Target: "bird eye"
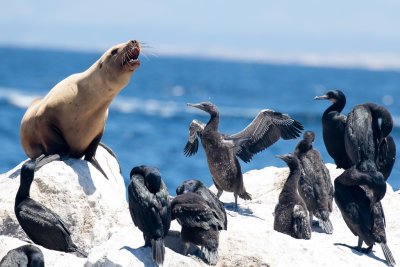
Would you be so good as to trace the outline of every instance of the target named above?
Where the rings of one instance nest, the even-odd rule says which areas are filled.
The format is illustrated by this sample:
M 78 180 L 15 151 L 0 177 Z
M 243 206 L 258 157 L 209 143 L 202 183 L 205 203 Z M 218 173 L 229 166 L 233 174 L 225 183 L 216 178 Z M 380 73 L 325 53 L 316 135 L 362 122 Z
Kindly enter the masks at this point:
M 115 55 L 118 51 L 118 48 L 115 49 L 111 51 L 111 55 Z

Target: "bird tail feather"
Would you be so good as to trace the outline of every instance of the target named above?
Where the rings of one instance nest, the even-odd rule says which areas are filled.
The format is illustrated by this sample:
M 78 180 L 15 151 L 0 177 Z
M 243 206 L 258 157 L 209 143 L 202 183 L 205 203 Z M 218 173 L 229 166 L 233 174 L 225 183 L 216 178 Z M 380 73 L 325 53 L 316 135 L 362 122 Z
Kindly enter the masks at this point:
M 326 220 L 319 220 L 319 224 L 323 231 L 328 234 L 332 234 L 333 232 L 333 226 L 330 220 L 329 219 L 328 217 Z
M 212 248 L 204 247 L 203 252 L 204 257 L 207 263 L 211 265 L 216 265 L 218 261 L 219 255 L 217 250 Z
M 389 248 L 386 243 L 380 243 L 382 249 L 387 262 L 388 266 L 395 266 L 396 264 L 396 263 L 392 254 Z
M 161 237 L 160 239 L 153 239 L 151 240 L 152 250 L 152 257 L 155 262 L 159 265 L 162 265 L 164 261 L 165 255 L 165 250 L 164 241 Z

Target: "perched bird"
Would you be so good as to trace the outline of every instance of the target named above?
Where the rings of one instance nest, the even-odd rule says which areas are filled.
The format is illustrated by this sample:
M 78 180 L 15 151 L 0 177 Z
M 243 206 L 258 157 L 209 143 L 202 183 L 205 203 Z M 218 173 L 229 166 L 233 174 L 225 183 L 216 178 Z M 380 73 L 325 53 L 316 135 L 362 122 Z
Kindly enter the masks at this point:
M 284 140 L 297 138 L 303 128 L 302 124 L 289 117 L 288 115 L 270 110 L 262 110 L 250 124 L 242 131 L 233 135 L 226 135 L 218 131 L 219 119 L 219 112 L 217 108 L 213 103 L 207 102 L 202 102 L 197 104 L 186 104 L 189 106 L 197 108 L 209 113 L 211 117 L 207 124 L 205 124 L 197 120 L 193 120 L 189 129 L 189 139 L 184 149 L 185 156 L 190 156 L 196 153 L 198 149 L 199 137 L 206 154 L 208 166 L 214 183 L 218 191 L 217 196 L 219 198 L 223 191 L 233 192 L 235 199 L 235 207 L 237 210 L 237 197 L 247 200 L 251 200 L 251 195 L 245 190 L 240 163 L 236 156 L 240 157 L 245 162 L 249 162 L 255 154 L 267 148 L 280 139 L 282 137 Z
M 0 262 L 0 267 L 45 267 L 44 261 L 44 257 L 42 251 L 37 247 L 33 245 L 24 245 L 11 250 L 3 257 L 3 258 Z
M 152 246 L 152 259 L 158 264 L 163 264 L 165 256 L 164 238 L 169 231 L 171 219 L 171 207 L 169 199 L 168 190 L 161 178 L 161 174 L 156 167 L 143 166 L 134 167 L 130 173 L 130 182 L 128 188 L 129 210 L 134 224 L 142 231 L 145 242 L 145 246 Z
M 391 252 L 387 245 L 385 229 L 385 219 L 383 209 L 380 201 L 384 196 L 386 192 L 386 178 L 378 167 L 377 163 L 381 160 L 385 163 L 381 166 L 387 175 L 391 170 L 386 163 L 387 156 L 393 153 L 386 149 L 385 156 L 383 152 L 383 148 L 387 143 L 387 139 L 393 127 L 393 122 L 390 113 L 384 108 L 373 103 L 366 103 L 355 106 L 348 116 L 345 132 L 345 142 L 346 150 L 353 167 L 347 170 L 335 180 L 335 200 L 347 225 L 355 236 L 359 237 L 358 245 L 355 249 L 364 253 L 369 253 L 376 242 L 380 244 L 388 264 L 393 266 L 395 262 Z M 366 250 L 362 248 L 363 241 L 369 246 Z
M 344 172 L 334 180 L 335 190 L 335 201 L 341 212 L 343 219 L 353 234 L 358 236 L 358 246 L 354 247 L 347 246 L 363 253 L 368 253 L 372 251 L 372 247 L 376 243 L 380 244 L 387 262 L 389 266 L 395 266 L 395 261 L 391 252 L 387 244 L 387 240 L 385 230 L 385 218 L 382 205 L 380 201 L 383 197 L 386 189 L 386 184 L 383 180 L 381 174 L 380 178 L 374 177 L 367 173 L 363 173 L 353 167 Z M 364 241 L 369 247 L 365 249 L 361 247 Z M 374 172 L 373 175 L 380 174 L 379 172 Z
M 387 177 L 390 173 L 394 163 L 395 147 L 393 139 L 388 137 L 393 128 L 393 121 L 390 112 L 385 108 L 374 103 L 363 103 L 355 106 L 351 112 L 349 113 L 345 130 L 345 145 L 347 154 L 352 164 L 358 169 L 363 172 L 377 171 L 384 172 Z
M 326 94 L 322 96 L 318 96 L 313 99 L 318 100 L 330 100 L 333 104 L 329 108 L 325 110 L 322 117 L 323 135 L 323 139 L 328 153 L 334 160 L 338 168 L 342 168 L 346 169 L 351 167 L 351 163 L 348 158 L 345 148 L 344 139 L 345 128 L 347 119 L 346 116 L 340 113 L 343 109 L 346 103 L 346 98 L 342 91 L 338 90 L 329 90 Z
M 34 178 L 35 160 L 29 160 L 22 165 L 20 179 L 20 186 L 16 196 L 14 209 L 16 217 L 20 225 L 29 238 L 35 243 L 49 249 L 67 252 L 74 252 L 80 256 L 87 257 L 87 254 L 76 246 L 71 239 L 71 233 L 68 229 L 64 221 L 55 213 L 41 204 L 30 198 L 30 188 Z
M 181 238 L 185 245 L 185 249 L 184 253 L 186 256 L 190 243 L 201 246 L 201 250 L 203 253 L 205 260 L 208 264 L 215 265 L 218 260 L 219 231 L 225 229 L 226 229 L 226 221 L 218 215 L 219 211 L 217 211 L 210 206 L 207 201 L 202 195 L 197 193 L 188 192 L 177 196 L 173 199 L 171 205 L 172 215 L 172 219 L 177 219 L 178 223 L 182 226 L 181 233 Z
M 312 144 L 315 139 L 315 133 L 311 131 L 306 131 L 303 135 L 303 139 L 296 146 L 294 154 L 299 160 L 301 171 L 298 190 L 300 195 L 306 203 L 310 218 L 310 223 L 311 223 L 314 215 L 318 218 L 319 224 L 324 231 L 330 235 L 333 231 L 333 227 L 329 217 L 329 213 L 332 212 L 332 204 L 334 193 L 333 186 L 331 181 L 329 172 L 323 161 L 319 152 L 313 148 Z
M 275 208 L 274 226 L 274 230 L 291 236 L 298 239 L 311 239 L 311 232 L 310 219 L 307 210 L 306 204 L 298 193 L 298 185 L 301 173 L 300 164 L 296 156 L 288 154 L 276 157 L 285 161 L 291 171 L 285 183 L 279 196 L 279 201 Z
M 179 195 L 184 194 L 190 192 L 198 194 L 204 198 L 207 202 L 211 209 L 214 210 L 215 214 L 219 221 L 224 221 L 224 226 L 223 230 L 227 230 L 227 218 L 225 209 L 221 201 L 217 198 L 215 194 L 208 189 L 201 181 L 197 180 L 187 180 L 180 185 L 176 190 L 176 194 Z

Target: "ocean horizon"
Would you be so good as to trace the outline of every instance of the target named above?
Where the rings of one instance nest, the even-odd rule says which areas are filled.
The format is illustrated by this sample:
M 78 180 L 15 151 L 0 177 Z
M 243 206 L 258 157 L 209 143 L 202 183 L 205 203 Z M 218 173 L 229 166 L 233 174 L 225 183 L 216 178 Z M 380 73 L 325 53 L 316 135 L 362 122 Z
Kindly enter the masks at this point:
M 198 153 L 189 158 L 184 157 L 183 149 L 187 141 L 190 122 L 195 118 L 205 123 L 209 120 L 208 114 L 186 106 L 186 103 L 195 103 L 205 101 L 213 102 L 220 110 L 220 131 L 227 134 L 233 134 L 245 128 L 261 109 L 272 109 L 289 115 L 303 124 L 306 130 L 313 130 L 317 135 L 313 146 L 320 152 L 325 163 L 335 163 L 326 151 L 322 138 L 321 115 L 331 103 L 327 101 L 313 101 L 314 97 L 332 89 L 342 90 L 346 94 L 347 104 L 342 113 L 347 115 L 354 105 L 366 102 L 373 102 L 386 107 L 392 114 L 395 124 L 392 135 L 396 143 L 400 143 L 400 108 L 398 95 L 400 84 L 400 76 L 398 71 L 382 70 L 372 70 L 357 68 L 308 66 L 285 64 L 273 64 L 262 62 L 248 62 L 197 56 L 177 57 L 172 55 L 154 57 L 148 54 L 148 58 L 141 56 L 141 65 L 134 73 L 130 82 L 112 102 L 102 141 L 114 150 L 120 162 L 124 179 L 128 182 L 131 168 L 138 165 L 151 165 L 159 168 L 171 194 L 175 196 L 175 188 L 187 179 L 199 179 L 209 187 L 212 182 L 203 150 L 200 146 Z M 0 173 L 5 173 L 27 158 L 22 149 L 19 137 L 20 122 L 25 111 L 33 99 L 44 96 L 57 83 L 71 74 L 84 71 L 100 57 L 101 53 L 63 50 L 13 47 L 0 47 L 0 106 L 0 138 L 3 148 L 0 152 Z M 280 140 L 269 148 L 255 156 L 249 164 L 240 161 L 243 172 L 270 166 L 285 167 L 285 163 L 274 157 L 279 154 L 292 153 L 300 138 L 296 140 Z M 395 190 L 400 188 L 400 165 L 397 160 L 388 182 Z

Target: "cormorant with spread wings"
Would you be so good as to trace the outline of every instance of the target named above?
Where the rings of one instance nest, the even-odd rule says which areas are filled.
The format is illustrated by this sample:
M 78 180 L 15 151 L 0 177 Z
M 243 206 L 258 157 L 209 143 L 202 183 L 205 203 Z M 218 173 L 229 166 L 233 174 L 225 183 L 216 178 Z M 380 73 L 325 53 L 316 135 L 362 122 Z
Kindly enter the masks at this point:
M 242 171 L 237 156 L 245 162 L 249 162 L 254 155 L 270 146 L 282 138 L 286 140 L 290 139 L 294 139 L 300 136 L 303 125 L 285 114 L 266 109 L 260 111 L 253 121 L 242 131 L 233 135 L 226 135 L 218 131 L 219 119 L 219 112 L 217 108 L 213 103 L 207 102 L 203 102 L 196 104 L 186 104 L 189 106 L 197 108 L 209 113 L 211 117 L 207 124 L 205 124 L 197 120 L 193 120 L 189 129 L 189 139 L 184 149 L 185 156 L 190 156 L 196 153 L 198 149 L 199 137 L 206 154 L 209 169 L 214 183 L 218 191 L 217 197 L 219 198 L 223 191 L 233 192 L 235 199 L 235 207 L 237 210 L 237 197 L 247 200 L 251 200 L 251 195 L 247 193 L 243 184 Z

